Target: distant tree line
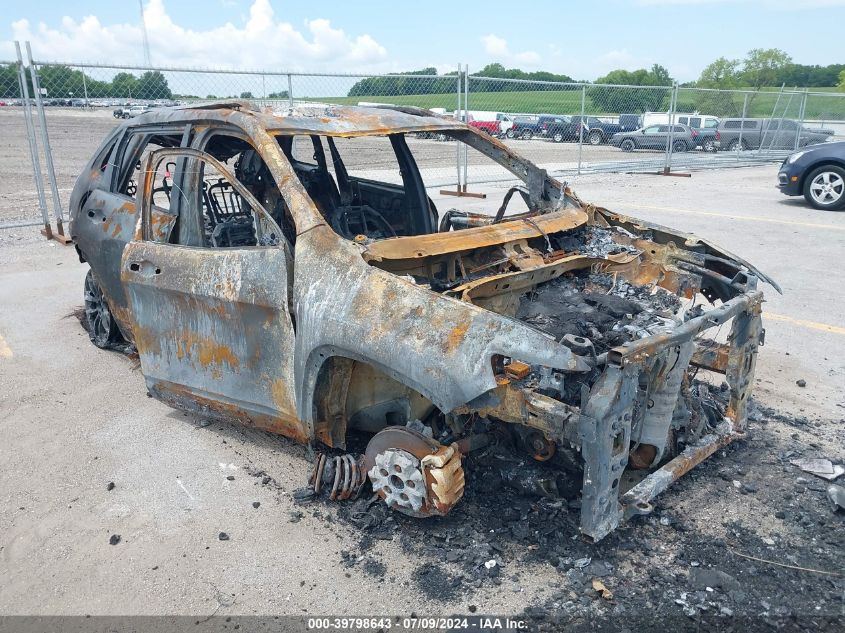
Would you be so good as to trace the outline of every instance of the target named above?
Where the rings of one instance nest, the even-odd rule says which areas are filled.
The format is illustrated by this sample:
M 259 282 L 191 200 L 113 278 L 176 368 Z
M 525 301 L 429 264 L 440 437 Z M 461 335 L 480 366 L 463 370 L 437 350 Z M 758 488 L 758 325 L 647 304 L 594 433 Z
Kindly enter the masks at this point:
M 88 99 L 107 98 L 128 98 L 145 100 L 170 99 L 174 96 L 164 75 L 158 71 L 146 71 L 139 76 L 126 72 L 119 72 L 109 81 L 97 80 L 78 70 L 62 65 L 45 65 L 39 67 L 39 81 L 48 98 L 83 98 L 87 93 Z M 0 66 L 0 95 L 9 98 L 21 98 L 17 67 L 13 65 Z
M 781 86 L 807 88 L 838 86 L 845 91 L 845 64 L 831 64 L 826 66 L 795 64 L 787 53 L 778 49 L 751 49 L 743 60 L 719 58 L 705 68 L 698 80 L 682 84 L 682 88 L 700 88 L 760 91 Z M 650 69 L 614 70 L 592 82 L 586 91 L 593 105 L 605 112 L 638 112 L 668 109 L 670 92 L 659 88 L 673 85 L 673 78 L 665 67 L 655 63 Z M 448 93 L 456 90 L 455 72 L 424 79 L 418 75 L 438 75 L 434 67 L 403 73 L 399 76 L 366 78 L 356 82 L 347 95 L 351 97 L 423 95 Z M 567 75 L 540 71 L 527 72 L 519 69 L 509 69 L 495 62 L 468 76 L 470 92 L 513 92 L 575 90 L 579 88 L 539 83 L 516 83 L 505 80 L 516 79 L 538 82 L 572 83 L 573 79 Z M 736 115 L 742 111 L 743 98 L 727 93 L 680 91 L 678 109 L 706 111 L 718 115 Z M 603 85 L 607 84 L 631 86 L 625 89 Z M 753 102 L 757 95 L 751 95 L 748 101 Z
M 388 77 L 369 77 L 356 82 L 348 92 L 348 97 L 375 96 L 390 96 L 424 94 L 441 94 L 455 92 L 457 88 L 457 72 L 453 71 L 439 76 L 435 67 L 429 67 L 420 70 L 404 72 Z M 496 79 L 514 79 L 541 82 L 552 82 L 565 83 L 574 81 L 570 76 L 543 71 L 526 72 L 518 69 L 507 69 L 501 64 L 492 62 L 476 73 L 470 74 L 470 90 L 489 92 L 560 90 L 559 86 L 545 86 L 541 84 L 524 84 L 518 85 L 504 81 L 499 82 L 486 80 L 473 81 L 473 77 L 480 77 Z
M 360 80 L 354 84 L 348 92 L 348 96 L 353 97 L 373 95 L 443 94 L 456 91 L 456 72 L 448 73 L 434 79 L 419 78 L 420 75 L 437 75 L 437 70 L 433 66 L 419 70 L 397 73 L 401 76 L 379 77 L 371 77 Z
M 751 49 L 743 60 L 720 57 L 706 67 L 702 72 L 698 80 L 686 85 L 704 88 L 716 88 L 723 89 L 775 87 L 781 86 L 806 88 L 823 87 L 834 87 L 841 83 L 842 74 L 845 70 L 845 64 L 831 64 L 827 66 L 795 64 L 785 51 L 774 49 Z

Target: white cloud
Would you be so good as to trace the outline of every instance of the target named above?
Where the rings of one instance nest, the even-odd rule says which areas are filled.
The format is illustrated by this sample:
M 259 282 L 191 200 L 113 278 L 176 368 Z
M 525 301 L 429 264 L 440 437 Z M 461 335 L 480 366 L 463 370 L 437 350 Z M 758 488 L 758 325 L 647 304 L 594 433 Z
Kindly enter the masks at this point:
M 487 54 L 497 57 L 509 56 L 507 41 L 493 34 L 489 34 L 482 37 L 481 40 L 484 45 L 484 49 Z
M 496 35 L 491 33 L 480 38 L 485 52 L 493 61 L 502 63 L 506 65 L 518 65 L 523 68 L 528 67 L 528 68 L 537 67 L 541 62 L 541 56 L 536 52 L 531 50 L 515 53 L 511 52 L 506 40 Z
M 196 30 L 176 24 L 168 14 L 163 0 L 148 0 L 144 10 L 153 66 L 181 66 L 215 68 L 256 68 L 298 71 L 303 70 L 374 71 L 387 69 L 387 50 L 368 34 L 350 35 L 322 18 L 307 20 L 301 30 L 288 23 L 277 19 L 268 0 L 254 0 L 243 26 L 228 23 L 206 30 Z M 90 15 L 78 21 L 65 16 L 57 27 L 41 22 L 34 26 L 27 20 L 12 22 L 13 40 L 31 40 L 34 57 L 43 60 L 60 60 L 133 64 L 143 61 L 141 28 L 139 24 L 102 24 L 96 16 Z M 14 51 L 12 42 L 0 42 L 0 56 L 10 58 Z

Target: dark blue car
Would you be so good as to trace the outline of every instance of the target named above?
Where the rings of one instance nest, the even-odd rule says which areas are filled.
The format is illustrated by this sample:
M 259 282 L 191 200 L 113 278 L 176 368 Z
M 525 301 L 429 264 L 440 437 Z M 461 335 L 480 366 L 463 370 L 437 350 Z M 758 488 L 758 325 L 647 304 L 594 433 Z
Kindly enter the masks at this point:
M 782 163 L 778 176 L 778 185 L 782 193 L 791 196 L 803 195 L 812 207 L 823 210 L 842 210 L 845 206 L 845 142 L 835 142 L 812 146 L 792 154 Z

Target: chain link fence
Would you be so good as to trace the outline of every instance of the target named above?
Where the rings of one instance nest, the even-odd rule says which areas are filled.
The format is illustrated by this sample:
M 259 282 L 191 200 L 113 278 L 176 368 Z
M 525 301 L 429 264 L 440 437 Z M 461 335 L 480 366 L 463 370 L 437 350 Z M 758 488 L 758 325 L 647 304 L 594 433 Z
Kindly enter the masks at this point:
M 353 75 L 349 74 L 306 74 L 269 71 L 181 69 L 57 62 L 20 61 L 0 62 L 0 119 L 4 123 L 3 150 L 13 176 L 0 182 L 0 229 L 24 223 L 41 224 L 49 203 L 56 219 L 62 219 L 62 200 L 66 201 L 78 174 L 105 135 L 118 123 L 154 108 L 229 99 L 249 99 L 260 105 L 283 109 L 307 103 L 418 106 L 454 118 L 497 137 L 553 175 L 564 178 L 596 172 L 672 172 L 706 168 L 741 166 L 778 161 L 801 146 L 831 140 L 845 140 L 845 94 L 782 89 L 724 91 L 672 86 L 629 86 L 531 81 L 482 77 L 469 74 L 463 66 L 444 74 Z M 420 135 L 408 140 L 428 188 L 455 187 L 465 190 L 468 185 L 511 180 L 511 174 L 478 152 L 468 152 L 446 136 Z M 372 178 L 395 182 L 399 174 L 392 162 L 387 138 L 368 138 L 359 168 Z M 25 77 L 30 100 L 23 95 L 21 77 Z M 37 150 L 27 152 L 30 142 Z

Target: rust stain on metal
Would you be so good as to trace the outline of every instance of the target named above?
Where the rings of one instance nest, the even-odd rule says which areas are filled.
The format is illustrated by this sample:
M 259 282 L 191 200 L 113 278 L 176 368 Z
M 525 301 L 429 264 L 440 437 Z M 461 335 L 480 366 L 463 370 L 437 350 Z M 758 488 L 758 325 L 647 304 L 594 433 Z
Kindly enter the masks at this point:
M 453 350 L 460 346 L 470 328 L 470 323 L 457 323 L 448 333 L 445 340 L 445 344 L 444 348 L 448 352 Z

